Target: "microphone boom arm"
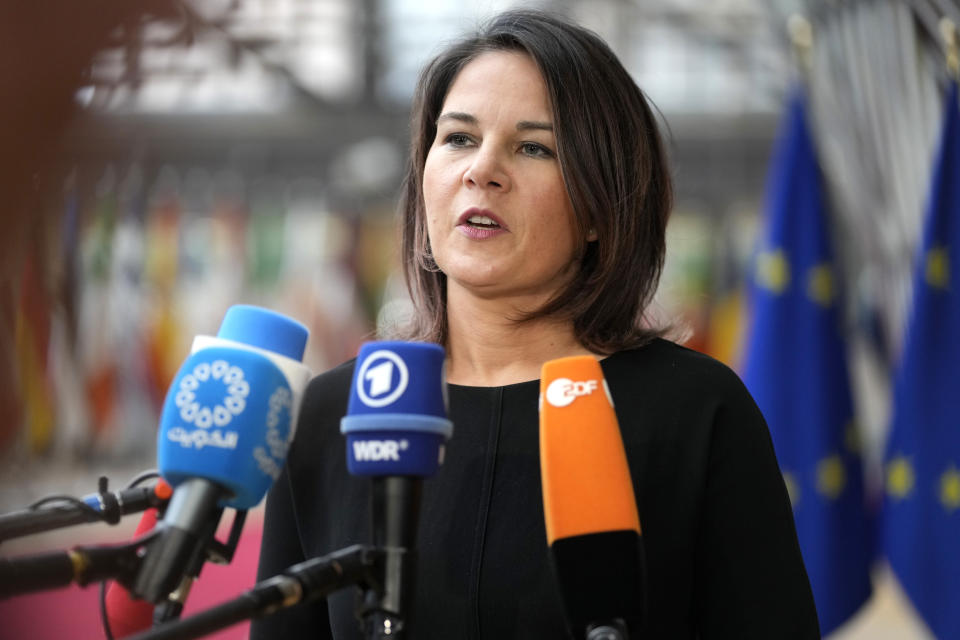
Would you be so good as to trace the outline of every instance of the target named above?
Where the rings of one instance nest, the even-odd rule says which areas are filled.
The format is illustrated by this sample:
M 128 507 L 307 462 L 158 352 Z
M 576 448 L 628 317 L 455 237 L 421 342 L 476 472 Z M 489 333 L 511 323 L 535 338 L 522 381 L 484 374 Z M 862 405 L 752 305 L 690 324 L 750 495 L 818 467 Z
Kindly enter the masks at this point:
M 288 568 L 281 574 L 261 582 L 234 599 L 191 617 L 157 627 L 131 638 L 130 640 L 186 640 L 200 637 L 244 620 L 269 615 L 282 609 L 321 598 L 350 585 L 369 586 L 378 582 L 378 575 L 382 570 L 382 551 L 363 545 L 354 545 L 321 557 L 311 559 Z
M 140 549 L 156 535 L 152 532 L 126 544 L 111 546 L 79 546 L 69 550 L 44 553 L 14 558 L 0 558 L 0 599 L 41 590 L 63 587 L 75 583 L 80 586 L 85 586 L 91 582 L 114 579 L 123 584 L 129 584 L 141 564 Z

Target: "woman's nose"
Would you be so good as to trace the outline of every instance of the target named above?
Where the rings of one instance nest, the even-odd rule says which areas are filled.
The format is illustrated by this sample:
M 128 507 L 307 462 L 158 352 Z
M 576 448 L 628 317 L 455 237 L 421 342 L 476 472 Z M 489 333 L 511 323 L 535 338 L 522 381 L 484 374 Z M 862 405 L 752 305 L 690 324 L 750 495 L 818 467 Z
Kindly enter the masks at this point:
M 495 149 L 482 145 L 476 152 L 472 162 L 463 175 L 463 181 L 465 185 L 503 190 L 509 189 L 510 185 L 509 175 L 503 165 L 503 161 L 498 155 Z

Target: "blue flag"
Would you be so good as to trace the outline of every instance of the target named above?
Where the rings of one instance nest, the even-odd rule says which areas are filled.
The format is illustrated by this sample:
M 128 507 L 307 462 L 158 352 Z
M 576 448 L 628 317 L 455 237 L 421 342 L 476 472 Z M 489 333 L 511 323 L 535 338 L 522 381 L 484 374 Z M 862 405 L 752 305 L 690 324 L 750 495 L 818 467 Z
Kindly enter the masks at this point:
M 822 633 L 827 634 L 848 619 L 871 595 L 872 532 L 864 498 L 862 467 L 854 416 L 844 341 L 842 337 L 838 274 L 833 261 L 819 168 L 806 118 L 803 91 L 793 90 L 773 154 L 767 188 L 766 215 L 753 265 L 750 287 L 752 318 L 746 345 L 743 379 L 768 422 L 783 476 L 790 495 L 801 548 L 815 598 Z
M 939 155 L 935 162 L 922 245 L 917 262 L 914 283 L 914 303 L 894 387 L 893 423 L 885 462 L 885 489 L 884 546 L 889 562 L 916 608 L 938 638 L 960 638 L 960 379 L 960 295 L 960 263 L 956 253 L 960 245 L 960 117 L 956 84 L 951 84 L 947 97 Z

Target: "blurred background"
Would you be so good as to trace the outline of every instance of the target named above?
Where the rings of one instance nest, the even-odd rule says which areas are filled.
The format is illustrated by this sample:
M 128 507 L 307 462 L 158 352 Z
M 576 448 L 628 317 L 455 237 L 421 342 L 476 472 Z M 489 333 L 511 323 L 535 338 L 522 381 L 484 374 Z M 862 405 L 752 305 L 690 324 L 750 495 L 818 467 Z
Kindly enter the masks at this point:
M 740 370 L 751 316 L 748 297 L 758 239 L 764 228 L 777 130 L 793 88 L 802 85 L 824 192 L 824 214 L 836 261 L 838 327 L 846 352 L 868 504 L 881 502 L 884 452 L 892 417 L 893 380 L 912 306 L 914 275 L 948 85 L 951 45 L 941 19 L 960 21 L 956 0 L 719 0 L 486 1 L 342 0 L 39 0 L 0 6 L 0 407 L 0 512 L 13 511 L 49 493 L 90 494 L 102 474 L 118 487 L 141 470 L 155 467 L 157 419 L 164 395 L 195 334 L 214 334 L 229 304 L 260 304 L 298 319 L 311 329 L 306 362 L 317 373 L 348 359 L 406 297 L 398 264 L 394 207 L 406 157 L 409 105 L 418 69 L 440 47 L 496 12 L 517 5 L 553 9 L 596 31 L 609 43 L 663 116 L 678 197 L 669 229 L 667 262 L 656 304 L 661 317 L 683 321 L 686 344 Z M 932 638 L 931 632 L 881 560 L 874 565 L 874 594 L 830 638 Z M 97 525 L 5 543 L 0 555 L 129 537 L 133 524 Z M 68 637 L 24 613 L 53 610 L 49 595 L 0 602 L 13 620 L 0 637 Z M 90 588 L 69 592 L 88 607 L 71 619 L 71 637 L 100 637 Z M 252 584 L 259 523 L 255 513 L 247 527 L 247 561 L 231 568 L 234 591 Z

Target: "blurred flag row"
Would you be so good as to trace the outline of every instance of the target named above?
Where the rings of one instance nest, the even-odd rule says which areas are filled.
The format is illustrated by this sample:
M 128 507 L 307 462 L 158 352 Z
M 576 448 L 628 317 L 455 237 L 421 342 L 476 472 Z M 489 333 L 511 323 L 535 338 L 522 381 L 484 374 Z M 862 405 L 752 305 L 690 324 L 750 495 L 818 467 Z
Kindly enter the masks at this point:
M 950 258 L 960 244 L 960 114 L 955 83 L 947 93 L 942 134 L 925 212 L 925 231 L 915 267 L 914 300 L 904 348 L 895 370 L 892 424 L 884 461 L 883 499 L 865 490 L 862 454 L 853 405 L 842 308 L 843 293 L 829 231 L 828 209 L 802 89 L 795 90 L 789 100 L 770 167 L 765 216 L 755 253 L 749 289 L 750 319 L 743 363 L 744 380 L 768 421 L 787 491 L 792 503 L 800 543 L 817 604 L 822 634 L 830 633 L 850 618 L 871 595 L 870 570 L 875 558 L 884 555 L 924 621 L 938 638 L 960 638 L 960 403 L 960 298 L 956 289 L 960 261 Z
M 278 198 L 272 203 L 262 198 L 249 204 L 236 196 L 210 200 L 203 209 L 192 205 L 174 189 L 163 189 L 169 182 L 169 167 L 148 187 L 132 191 L 107 171 L 97 187 L 79 188 L 74 180 L 66 192 L 58 227 L 36 239 L 23 270 L 15 321 L 15 382 L 20 413 L 0 426 L 0 453 L 14 451 L 28 456 L 59 452 L 69 457 L 122 456 L 148 461 L 154 454 L 157 415 L 168 385 L 187 352 L 193 335 L 215 331 L 227 306 L 242 302 L 267 306 L 302 320 L 311 330 L 307 363 L 316 371 L 352 357 L 360 341 L 369 337 L 395 255 L 390 216 L 330 213 L 321 200 Z

